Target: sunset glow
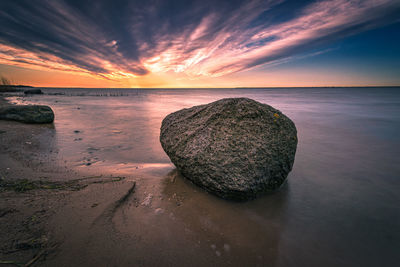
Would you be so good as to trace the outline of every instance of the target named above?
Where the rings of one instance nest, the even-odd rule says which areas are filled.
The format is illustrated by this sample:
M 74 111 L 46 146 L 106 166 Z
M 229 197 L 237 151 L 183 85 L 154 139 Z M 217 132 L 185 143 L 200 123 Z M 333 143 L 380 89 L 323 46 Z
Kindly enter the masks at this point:
M 396 85 L 400 83 L 399 72 L 393 70 L 393 64 L 398 67 L 399 49 L 394 48 L 399 42 L 399 38 L 390 35 L 399 30 L 400 1 L 387 0 L 347 1 L 343 0 L 327 0 L 315 2 L 265 1 L 223 2 L 213 5 L 207 1 L 177 2 L 162 2 L 154 5 L 124 1 L 112 4 L 105 1 L 97 1 L 93 6 L 72 1 L 42 1 L 40 5 L 31 1 L 1 1 L 0 6 L 0 73 L 19 83 L 37 86 L 84 87 L 225 87 L 248 86 L 321 86 Z M 366 48 L 379 50 L 379 63 L 368 51 L 361 55 L 350 65 L 346 64 L 346 53 Z M 367 42 L 361 45 L 355 38 L 373 39 L 381 31 L 387 31 L 386 40 L 375 44 Z M 394 49 L 394 56 L 386 54 L 387 49 Z M 365 61 L 370 68 L 358 68 L 358 64 L 365 66 Z M 395 42 L 387 45 L 388 40 Z

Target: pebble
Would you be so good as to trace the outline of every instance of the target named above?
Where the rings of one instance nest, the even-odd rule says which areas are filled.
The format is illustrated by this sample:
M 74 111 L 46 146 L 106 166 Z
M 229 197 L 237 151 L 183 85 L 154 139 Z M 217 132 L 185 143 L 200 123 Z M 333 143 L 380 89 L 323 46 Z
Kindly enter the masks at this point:
M 164 213 L 164 210 L 160 208 L 157 208 L 155 211 L 156 214 L 160 214 Z
M 146 206 L 150 206 L 151 204 L 152 199 L 153 195 L 152 194 L 148 194 L 144 200 L 141 204 L 141 205 Z
M 225 251 L 228 252 L 230 251 L 230 245 L 228 244 L 224 244 L 223 246 Z

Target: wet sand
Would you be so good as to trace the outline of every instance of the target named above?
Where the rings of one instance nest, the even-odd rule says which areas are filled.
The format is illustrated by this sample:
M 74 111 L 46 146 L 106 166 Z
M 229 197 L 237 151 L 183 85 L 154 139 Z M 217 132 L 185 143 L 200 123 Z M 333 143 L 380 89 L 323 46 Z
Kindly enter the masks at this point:
M 261 227 L 264 218 L 256 213 L 261 212 L 271 218 L 277 215 L 274 210 L 284 208 L 286 189 L 267 199 L 271 208 L 265 209 L 265 199 L 251 204 L 230 202 L 211 196 L 184 179 L 173 168 L 163 179 L 159 178 L 156 167 L 153 171 L 137 171 L 133 176 L 130 170 L 114 172 L 106 168 L 79 172 L 62 165 L 56 158 L 59 152 L 54 143 L 54 125 L 32 125 L 9 121 L 0 121 L 0 173 L 3 180 L 25 179 L 37 181 L 60 181 L 82 179 L 86 179 L 88 187 L 75 191 L 67 189 L 37 189 L 20 192 L 3 189 L 0 193 L 0 232 L 7 233 L 0 236 L 0 260 L 4 262 L 17 263 L 32 263 L 41 266 L 184 266 L 264 265 L 274 265 L 279 243 L 279 225 Z M 109 177 L 124 177 L 123 181 L 105 182 Z M 260 224 L 249 221 L 247 216 L 253 216 Z M 91 183 L 92 179 L 96 179 L 96 183 Z
M 18 263 L 26 263 L 42 252 L 37 264 L 41 266 L 161 266 L 191 265 L 195 266 L 214 265 L 261 265 L 274 262 L 279 238 L 279 225 L 266 229 L 260 229 L 260 225 L 249 223 L 245 216 L 254 216 L 262 222 L 265 218 L 257 218 L 257 209 L 265 214 L 264 204 L 251 204 L 252 210 L 246 211 L 246 203 L 231 203 L 209 195 L 185 180 L 174 170 L 160 182 L 158 178 L 145 177 L 146 179 L 130 176 L 123 173 L 125 180 L 111 183 L 96 183 L 78 191 L 51 189 L 41 189 L 24 192 L 5 191 L 0 193 L 1 227 L 0 231 L 7 234 L 0 237 L 2 246 L 0 259 L 4 261 L 9 260 Z M 56 180 L 61 180 L 68 176 L 73 179 L 103 176 L 97 180 L 121 174 L 93 173 L 89 176 L 73 172 L 52 162 L 52 157 L 57 151 L 46 145 L 51 134 L 51 126 L 37 125 L 27 125 L 11 122 L 0 121 L 2 131 L 0 152 L 1 156 L 1 174 L 3 179 Z M 273 209 L 280 209 L 284 204 L 285 189 L 268 200 L 273 208 L 267 211 L 268 216 L 276 216 Z M 120 205 L 116 205 L 129 191 L 135 184 L 135 189 Z M 257 247 L 267 252 L 262 254 Z
M 26 264 L 33 260 L 39 266 L 289 266 L 392 266 L 400 260 L 397 250 L 400 244 L 399 190 L 398 173 L 400 172 L 397 155 L 399 144 L 396 125 L 399 120 L 400 96 L 395 90 L 372 91 L 336 90 L 316 91 L 310 90 L 288 92 L 284 90 L 270 91 L 251 90 L 213 91 L 148 91 L 123 97 L 81 96 L 81 91 L 76 90 L 77 96 L 51 95 L 49 89 L 43 96 L 22 97 L 21 102 L 52 105 L 56 115 L 55 123 L 50 125 L 32 125 L 0 120 L 0 175 L 7 180 L 26 179 L 38 181 L 73 182 L 83 186 L 74 191 L 69 184 L 56 188 L 40 186 L 36 189 L 23 192 L 0 190 L 0 232 L 8 234 L 0 235 L 0 259 Z M 160 122 L 165 115 L 179 108 L 227 96 L 247 96 L 276 106 L 295 121 L 299 134 L 299 143 L 294 168 L 281 190 L 253 201 L 237 203 L 223 200 L 208 194 L 181 177 L 161 149 L 158 140 Z M 82 91 L 86 94 L 96 94 L 95 90 Z

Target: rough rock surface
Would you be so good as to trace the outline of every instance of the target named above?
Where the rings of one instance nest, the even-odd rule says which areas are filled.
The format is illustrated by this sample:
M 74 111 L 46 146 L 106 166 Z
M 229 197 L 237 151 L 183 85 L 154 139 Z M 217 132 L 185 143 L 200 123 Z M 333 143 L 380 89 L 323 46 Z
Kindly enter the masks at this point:
M 39 89 L 27 89 L 29 90 L 25 90 L 24 93 L 25 94 L 43 94 L 43 92 Z
M 285 180 L 293 165 L 297 144 L 297 132 L 294 123 L 282 113 L 268 105 L 246 98 L 232 98 L 221 100 L 208 104 L 181 110 L 170 114 L 163 120 L 161 129 L 160 140 L 162 147 L 180 172 L 188 179 L 210 192 L 227 199 L 244 200 L 254 198 L 260 193 L 277 189 Z
M 51 108 L 47 106 L 41 105 L 7 105 L 0 108 L 0 119 L 7 120 L 13 120 L 21 122 L 30 123 L 52 123 L 54 120 L 54 114 Z

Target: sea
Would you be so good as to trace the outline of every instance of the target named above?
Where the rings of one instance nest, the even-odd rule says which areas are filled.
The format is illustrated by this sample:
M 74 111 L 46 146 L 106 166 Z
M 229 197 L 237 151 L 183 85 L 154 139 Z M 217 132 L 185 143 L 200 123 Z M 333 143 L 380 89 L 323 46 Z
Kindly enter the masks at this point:
M 400 258 L 400 87 L 341 88 L 284 88 L 186 89 L 112 89 L 80 88 L 41 88 L 44 95 L 10 96 L 10 100 L 16 103 L 49 105 L 55 112 L 53 145 L 57 148 L 59 160 L 78 171 L 99 170 L 117 175 L 130 174 L 144 180 L 150 176 L 152 182 L 164 180 L 175 168 L 162 148 L 159 141 L 161 121 L 170 113 L 181 109 L 212 102 L 223 98 L 246 97 L 270 105 L 284 113 L 295 123 L 298 133 L 298 143 L 294 166 L 287 179 L 287 183 L 277 192 L 245 203 L 238 203 L 221 200 L 200 190 L 196 206 L 182 205 L 180 209 L 189 209 L 179 220 L 203 241 L 202 227 L 207 228 L 209 250 L 216 250 L 216 258 L 237 250 L 236 256 L 255 264 L 263 265 L 269 262 L 271 266 L 398 266 Z M 208 213 L 199 218 L 200 226 L 190 226 L 188 217 L 195 218 L 206 209 Z

